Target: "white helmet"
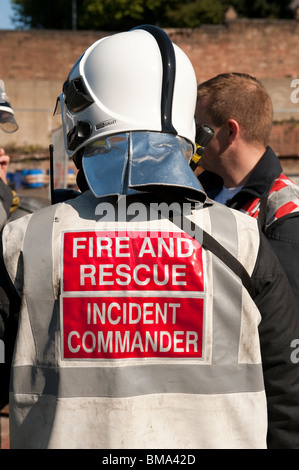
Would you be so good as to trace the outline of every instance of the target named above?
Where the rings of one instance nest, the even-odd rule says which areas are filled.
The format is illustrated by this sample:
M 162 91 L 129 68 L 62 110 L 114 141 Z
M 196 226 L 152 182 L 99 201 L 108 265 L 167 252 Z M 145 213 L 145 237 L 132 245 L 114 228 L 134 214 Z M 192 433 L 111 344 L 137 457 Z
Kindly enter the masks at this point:
M 102 38 L 87 49 L 74 65 L 63 87 L 63 92 L 59 98 L 61 108 L 66 151 L 68 155 L 73 157 L 78 169 L 81 165 L 81 154 L 80 149 L 86 153 L 92 147 L 91 154 L 95 155 L 94 149 L 103 143 L 104 148 L 108 148 L 107 139 L 112 136 L 138 132 L 140 139 L 143 132 L 157 133 L 187 140 L 190 150 L 190 159 L 195 152 L 195 110 L 197 90 L 196 76 L 190 61 L 184 52 L 174 44 L 163 30 L 151 25 L 144 25 L 128 31 Z M 87 178 L 86 170 L 83 157 L 83 167 Z

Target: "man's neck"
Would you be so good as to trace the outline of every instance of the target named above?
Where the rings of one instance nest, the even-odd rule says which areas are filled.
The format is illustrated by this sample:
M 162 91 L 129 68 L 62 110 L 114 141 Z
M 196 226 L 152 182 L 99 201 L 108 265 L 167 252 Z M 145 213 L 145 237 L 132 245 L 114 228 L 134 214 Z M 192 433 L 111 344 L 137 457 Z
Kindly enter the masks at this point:
M 240 186 L 244 186 L 247 182 L 251 174 L 265 151 L 265 148 L 259 148 L 252 146 L 244 146 L 238 153 L 231 155 L 227 165 L 223 165 L 221 177 L 222 177 L 225 187 L 230 188 L 235 188 Z

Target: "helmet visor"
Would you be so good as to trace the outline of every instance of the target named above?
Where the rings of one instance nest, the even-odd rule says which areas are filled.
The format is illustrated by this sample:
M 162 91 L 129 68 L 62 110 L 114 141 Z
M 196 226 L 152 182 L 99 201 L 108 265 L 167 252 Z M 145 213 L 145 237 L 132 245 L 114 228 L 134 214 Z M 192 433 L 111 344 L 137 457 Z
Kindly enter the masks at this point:
M 194 200 L 205 200 L 205 195 L 198 180 L 190 168 L 189 164 L 193 151 L 193 144 L 185 139 L 171 134 L 147 131 L 138 131 L 111 135 L 92 142 L 83 149 L 82 165 L 88 186 L 96 197 L 114 195 L 129 194 L 133 191 L 146 191 L 151 190 L 155 187 L 161 188 L 172 187 L 177 191 L 181 191 L 188 197 L 192 196 Z
M 8 113 L 10 112 L 0 110 L 0 127 L 4 132 L 8 133 L 12 133 L 18 130 L 18 125 L 13 115 L 14 114 Z

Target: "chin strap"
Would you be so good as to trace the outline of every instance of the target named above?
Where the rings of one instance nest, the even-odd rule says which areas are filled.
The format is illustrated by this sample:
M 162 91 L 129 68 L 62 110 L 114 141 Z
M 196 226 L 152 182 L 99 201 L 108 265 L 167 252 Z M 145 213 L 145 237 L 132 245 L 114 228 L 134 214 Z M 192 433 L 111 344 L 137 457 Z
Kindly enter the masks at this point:
M 18 208 L 20 203 L 20 199 L 15 190 L 12 190 L 13 200 L 12 199 L 12 204 L 10 208 L 10 213 L 11 213 L 15 212 Z

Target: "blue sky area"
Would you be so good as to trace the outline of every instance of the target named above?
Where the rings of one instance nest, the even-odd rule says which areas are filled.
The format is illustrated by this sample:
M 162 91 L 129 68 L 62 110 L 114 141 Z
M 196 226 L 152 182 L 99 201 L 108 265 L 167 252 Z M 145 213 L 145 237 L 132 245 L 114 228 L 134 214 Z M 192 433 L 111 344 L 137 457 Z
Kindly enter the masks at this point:
M 3 29 L 15 29 L 15 28 L 10 19 L 10 16 L 14 15 L 13 14 L 13 13 L 10 0 L 0 0 L 0 30 Z

